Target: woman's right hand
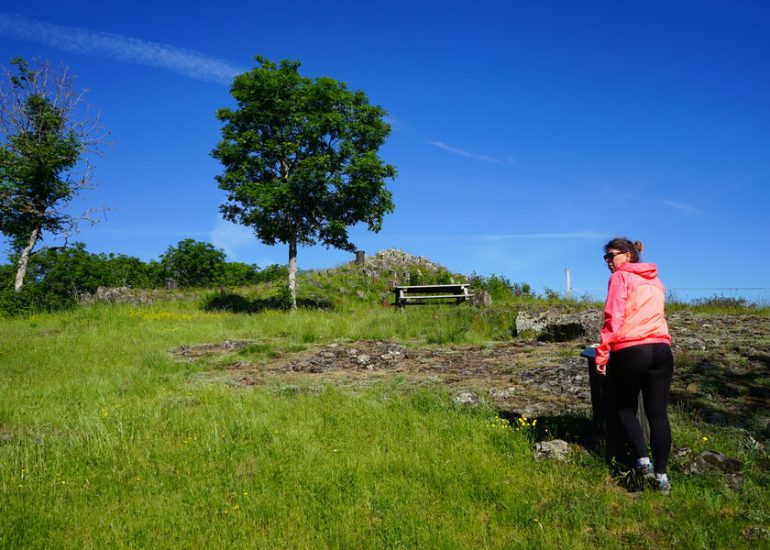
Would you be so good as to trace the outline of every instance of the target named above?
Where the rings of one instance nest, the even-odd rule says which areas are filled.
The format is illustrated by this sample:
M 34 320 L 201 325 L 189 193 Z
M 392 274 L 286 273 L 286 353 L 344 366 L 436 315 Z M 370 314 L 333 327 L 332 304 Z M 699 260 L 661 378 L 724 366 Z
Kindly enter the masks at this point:
M 597 364 L 596 367 L 596 369 L 597 373 L 603 376 L 606 376 L 606 364 L 600 364 L 602 365 Z

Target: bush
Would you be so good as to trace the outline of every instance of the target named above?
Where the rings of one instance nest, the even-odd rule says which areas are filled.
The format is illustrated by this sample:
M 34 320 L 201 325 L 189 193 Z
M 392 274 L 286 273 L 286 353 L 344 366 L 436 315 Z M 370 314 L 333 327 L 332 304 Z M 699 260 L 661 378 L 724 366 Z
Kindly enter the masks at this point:
M 709 307 L 719 309 L 743 309 L 751 307 L 747 300 L 744 298 L 737 298 L 715 295 L 715 296 L 708 298 L 697 299 L 693 301 L 694 306 Z
M 285 310 L 290 310 L 293 304 L 291 291 L 288 285 L 284 285 L 280 287 L 279 292 L 276 298 L 276 304 L 277 308 Z
M 122 254 L 111 253 L 108 255 L 100 254 L 99 259 L 103 264 L 104 279 L 100 286 L 115 287 L 148 288 L 163 286 L 163 278 L 158 262 L 145 263 L 140 259 Z
M 173 278 L 178 285 L 185 287 L 205 287 L 217 283 L 225 273 L 225 254 L 223 250 L 217 249 L 210 243 L 199 242 L 192 239 L 186 239 L 179 242 L 176 247 L 170 246 L 161 257 L 161 264 L 166 277 Z
M 504 300 L 513 297 L 534 297 L 530 284 L 525 282 L 519 283 L 513 283 L 506 277 L 502 275 L 492 274 L 487 277 L 481 276 L 474 273 L 469 278 L 472 287 L 489 293 L 493 300 Z
M 276 264 L 272 264 L 257 272 L 256 276 L 255 283 L 265 283 L 286 280 L 288 277 L 288 266 Z
M 545 299 L 550 302 L 556 302 L 560 300 L 560 296 L 559 292 L 549 287 L 544 288 Z
M 32 308 L 30 297 L 28 291 L 16 292 L 12 285 L 0 287 L 0 314 L 5 315 L 23 315 L 30 312 Z
M 243 286 L 255 284 L 259 281 L 259 277 L 260 273 L 256 265 L 247 264 L 238 262 L 229 262 L 224 265 L 222 274 L 216 283 L 227 286 Z
M 70 247 L 43 249 L 33 254 L 30 258 L 24 285 L 20 293 L 15 291 L 14 284 L 17 268 L 15 264 L 5 265 L 0 270 L 0 310 L 7 314 L 15 314 L 41 310 L 50 311 L 69 308 L 75 305 L 80 294 L 95 290 L 104 278 L 104 270 L 99 258 L 85 251 L 85 244 L 76 243 Z

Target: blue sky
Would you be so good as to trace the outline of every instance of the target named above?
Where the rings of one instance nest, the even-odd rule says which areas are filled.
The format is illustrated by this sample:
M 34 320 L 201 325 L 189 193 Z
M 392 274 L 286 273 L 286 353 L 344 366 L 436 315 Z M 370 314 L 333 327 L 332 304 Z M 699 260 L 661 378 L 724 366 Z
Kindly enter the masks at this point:
M 390 185 L 396 206 L 378 235 L 354 227 L 353 242 L 369 254 L 390 247 L 427 257 L 460 273 L 502 274 L 513 280 L 563 290 L 565 268 L 570 267 L 573 288 L 602 297 L 609 274 L 601 259 L 603 243 L 614 235 L 646 242 L 644 259 L 658 263 L 663 282 L 680 296 L 736 293 L 717 289 L 770 287 L 770 262 L 764 246 L 770 235 L 770 2 L 739 2 L 399 2 L 125 2 L 5 0 L 0 8 L 0 59 L 41 57 L 68 65 L 110 134 L 111 144 L 93 159 L 95 187 L 72 205 L 74 214 L 91 207 L 110 207 L 106 220 L 76 236 L 92 252 L 119 252 L 150 260 L 185 237 L 208 241 L 226 250 L 230 260 L 266 265 L 286 262 L 287 246 L 266 247 L 244 228 L 223 223 L 217 210 L 224 197 L 213 178 L 222 170 L 209 153 L 220 137 L 216 109 L 231 105 L 229 78 L 255 66 L 254 55 L 301 61 L 305 76 L 331 76 L 361 91 L 388 111 L 393 132 L 380 154 L 400 172 Z M 316 247 L 299 249 L 299 268 L 331 267 L 351 259 L 348 253 Z M 738 292 L 770 299 L 770 290 Z

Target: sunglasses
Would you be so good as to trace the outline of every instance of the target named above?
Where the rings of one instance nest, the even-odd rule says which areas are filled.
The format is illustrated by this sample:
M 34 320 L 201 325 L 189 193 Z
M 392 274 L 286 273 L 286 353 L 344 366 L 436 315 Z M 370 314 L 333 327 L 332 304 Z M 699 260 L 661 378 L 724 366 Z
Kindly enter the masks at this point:
M 614 257 L 621 254 L 625 254 L 625 252 L 618 252 L 616 253 L 606 253 L 603 257 L 603 259 L 607 262 L 608 262 L 612 261 Z

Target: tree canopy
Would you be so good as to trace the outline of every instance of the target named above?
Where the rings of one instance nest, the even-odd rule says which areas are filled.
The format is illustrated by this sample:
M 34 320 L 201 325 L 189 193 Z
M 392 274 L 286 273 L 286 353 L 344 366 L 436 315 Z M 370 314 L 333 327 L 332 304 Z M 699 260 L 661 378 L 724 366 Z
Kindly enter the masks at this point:
M 222 139 L 211 154 L 224 166 L 224 173 L 216 178 L 228 199 L 219 209 L 227 220 L 252 227 L 260 240 L 266 244 L 285 243 L 289 245 L 289 288 L 296 308 L 296 266 L 297 246 L 318 244 L 353 251 L 356 247 L 349 239 L 348 227 L 364 222 L 371 231 L 379 232 L 385 214 L 393 211 L 392 193 L 386 188 L 385 180 L 396 176 L 396 169 L 379 158 L 378 151 L 391 131 L 384 119 L 386 113 L 381 107 L 371 105 L 363 91 L 349 91 L 344 83 L 327 77 L 312 79 L 299 75 L 300 62 L 283 60 L 278 64 L 257 56 L 259 66 L 235 78 L 230 91 L 237 103 L 237 109 L 222 108 L 216 114 L 222 123 Z

